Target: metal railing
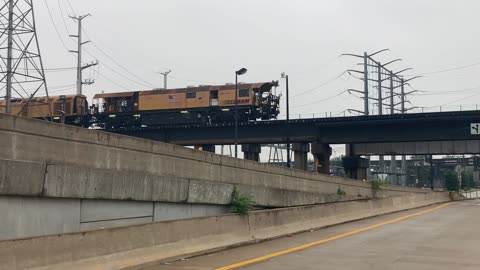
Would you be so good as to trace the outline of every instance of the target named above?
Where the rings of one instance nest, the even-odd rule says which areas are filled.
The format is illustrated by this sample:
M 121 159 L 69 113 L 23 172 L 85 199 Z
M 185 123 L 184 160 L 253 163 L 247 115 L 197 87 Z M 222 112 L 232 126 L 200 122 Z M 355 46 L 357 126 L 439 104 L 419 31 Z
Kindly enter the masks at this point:
M 462 111 L 480 111 L 480 104 L 462 104 L 460 105 L 448 105 L 425 107 L 418 107 L 410 109 L 407 113 L 409 114 L 414 113 L 432 113 L 439 112 Z M 364 115 L 359 112 L 354 111 L 350 110 L 345 110 L 341 111 L 320 112 L 304 113 L 290 113 L 290 119 L 304 119 L 321 118 L 344 117 L 355 116 L 359 116 Z M 283 114 L 281 114 L 278 119 L 283 120 L 287 117 Z M 374 113 L 373 116 L 378 114 Z

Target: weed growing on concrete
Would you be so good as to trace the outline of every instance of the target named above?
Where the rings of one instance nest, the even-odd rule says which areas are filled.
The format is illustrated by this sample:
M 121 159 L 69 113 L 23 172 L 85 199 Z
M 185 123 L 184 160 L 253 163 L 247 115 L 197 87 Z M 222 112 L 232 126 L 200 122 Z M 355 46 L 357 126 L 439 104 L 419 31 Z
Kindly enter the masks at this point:
M 231 212 L 236 213 L 242 215 L 247 215 L 249 211 L 254 209 L 255 203 L 255 201 L 252 195 L 239 192 L 235 186 L 232 193 Z
M 340 185 L 337 190 L 337 195 L 344 196 L 342 195 L 346 195 L 346 192 L 345 191 L 341 189 Z
M 386 181 L 379 179 L 373 179 L 375 180 L 370 180 L 370 182 L 372 190 L 372 195 L 374 199 L 384 193 L 385 189 L 386 188 L 388 184 Z

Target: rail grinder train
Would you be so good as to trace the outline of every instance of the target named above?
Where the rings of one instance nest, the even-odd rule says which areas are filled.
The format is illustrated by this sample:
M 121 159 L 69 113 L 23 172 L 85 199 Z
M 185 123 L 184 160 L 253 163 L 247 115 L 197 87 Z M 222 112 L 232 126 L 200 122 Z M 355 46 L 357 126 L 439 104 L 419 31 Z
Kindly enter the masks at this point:
M 278 82 L 264 82 L 260 83 L 239 83 L 237 92 L 234 84 L 216 85 L 205 85 L 174 89 L 158 89 L 142 91 L 103 93 L 94 95 L 92 105 L 88 106 L 87 98 L 82 95 L 72 95 L 50 96 L 50 105 L 46 97 L 39 97 L 33 98 L 27 103 L 21 99 L 12 100 L 12 113 L 28 117 L 41 118 L 76 126 L 93 127 L 109 130 L 125 130 L 155 127 L 177 124 L 210 124 L 230 122 L 235 120 L 235 100 L 237 99 L 239 121 L 248 121 L 276 119 L 279 113 L 279 106 L 280 96 L 273 93 L 272 88 L 277 86 Z M 5 101 L 0 99 L 0 109 L 4 112 Z
M 89 110 L 87 98 L 82 95 L 59 95 L 61 96 L 37 97 L 33 97 L 30 99 L 25 99 L 15 98 L 11 100 L 11 114 L 27 117 L 43 119 L 56 122 L 64 122 L 71 125 L 86 126 L 88 121 Z M 6 102 L 4 99 L 0 99 L 0 112 L 5 112 Z

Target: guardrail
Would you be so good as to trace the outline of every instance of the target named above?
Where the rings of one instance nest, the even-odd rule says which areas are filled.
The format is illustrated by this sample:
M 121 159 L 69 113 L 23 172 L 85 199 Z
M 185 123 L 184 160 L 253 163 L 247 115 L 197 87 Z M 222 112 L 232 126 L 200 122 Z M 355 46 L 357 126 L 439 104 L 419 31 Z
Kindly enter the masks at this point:
M 445 105 L 426 107 L 416 107 L 408 109 L 408 113 L 431 113 L 438 112 L 461 111 L 476 111 L 480 110 L 480 104 L 463 104 L 459 105 Z M 354 110 L 347 110 L 340 111 L 321 112 L 301 113 L 290 113 L 290 119 L 304 119 L 321 118 L 344 117 L 355 116 L 359 116 L 364 115 L 358 111 Z M 287 117 L 283 114 L 280 114 L 278 120 L 283 120 Z M 374 112 L 370 115 L 378 115 L 378 112 Z M 399 115 L 399 112 L 394 113 Z M 387 112 L 383 114 L 388 114 Z
M 465 198 L 470 199 L 480 199 L 480 191 L 478 190 L 474 190 L 476 191 L 464 191 L 459 194 L 463 195 Z

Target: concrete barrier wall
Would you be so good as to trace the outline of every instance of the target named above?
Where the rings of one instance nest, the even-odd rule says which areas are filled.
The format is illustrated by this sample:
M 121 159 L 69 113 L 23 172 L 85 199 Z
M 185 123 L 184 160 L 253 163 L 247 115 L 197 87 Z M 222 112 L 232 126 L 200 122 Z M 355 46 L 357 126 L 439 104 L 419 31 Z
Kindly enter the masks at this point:
M 155 262 L 166 259 L 198 254 L 235 245 L 243 244 L 316 228 L 364 218 L 387 213 L 419 207 L 450 200 L 447 193 L 430 193 L 428 194 L 414 194 L 398 197 L 391 197 L 375 200 L 365 200 L 271 210 L 254 211 L 247 216 L 228 215 L 162 222 L 111 229 L 9 241 L 0 241 L 0 269 L 113 269 Z
M 371 196 L 370 184 L 348 179 L 280 167 L 193 150 L 184 147 L 103 132 L 56 124 L 38 120 L 0 114 L 0 166 L 12 168 L 7 174 L 0 174 L 0 180 L 8 184 L 8 188 L 0 188 L 1 195 L 24 195 L 75 198 L 136 200 L 175 202 L 189 200 L 195 203 L 225 203 L 234 184 L 241 189 L 253 192 L 259 204 L 263 206 L 283 206 L 302 205 L 330 201 L 323 194 L 336 194 L 339 187 L 350 197 L 366 197 Z M 414 193 L 424 193 L 428 191 L 413 188 L 389 187 L 386 192 L 387 196 Z M 186 197 L 188 180 L 188 188 L 195 187 Z M 42 176 L 41 170 L 47 172 Z M 290 198 L 284 201 L 285 196 Z M 22 182 L 28 181 L 28 185 Z
M 119 227 L 163 221 L 209 216 L 221 215 L 229 212 L 229 206 L 205 204 L 172 203 L 158 202 L 130 201 L 85 199 L 74 199 L 21 196 L 0 196 L 0 240 L 16 239 L 39 236 L 53 235 Z

